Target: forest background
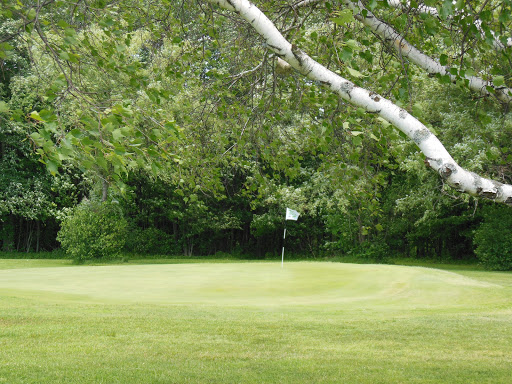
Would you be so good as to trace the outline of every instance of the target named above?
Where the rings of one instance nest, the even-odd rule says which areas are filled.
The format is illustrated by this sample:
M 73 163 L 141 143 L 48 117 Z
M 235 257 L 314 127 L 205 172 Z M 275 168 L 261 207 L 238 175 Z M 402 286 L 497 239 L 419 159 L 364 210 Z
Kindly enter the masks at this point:
M 31 1 L 14 3 L 4 0 L 0 18 L 0 248 L 7 252 L 53 251 L 62 245 L 74 259 L 117 256 L 124 252 L 151 255 L 230 255 L 259 258 L 277 257 L 280 253 L 286 206 L 302 212 L 298 222 L 288 222 L 287 254 L 315 258 L 345 256 L 368 261 L 383 261 L 395 255 L 413 258 L 460 261 L 479 260 L 490 269 L 512 269 L 512 208 L 457 192 L 425 166 L 425 158 L 416 145 L 383 119 L 354 106 L 282 64 L 265 42 L 240 19 L 207 2 L 143 1 Z M 395 102 L 428 126 L 466 169 L 508 184 L 512 182 L 512 103 L 498 101 L 491 86 L 486 96 L 467 89 L 466 73 L 483 77 L 498 87 L 512 87 L 512 48 L 506 44 L 511 24 L 511 1 L 432 1 L 403 3 L 403 7 L 392 7 L 388 1 L 363 1 L 375 14 L 450 69 L 453 77 L 425 72 L 358 20 L 357 14 L 341 2 L 262 1 L 258 4 L 291 41 L 330 69 Z M 437 15 L 421 12 L 422 6 L 438 10 Z

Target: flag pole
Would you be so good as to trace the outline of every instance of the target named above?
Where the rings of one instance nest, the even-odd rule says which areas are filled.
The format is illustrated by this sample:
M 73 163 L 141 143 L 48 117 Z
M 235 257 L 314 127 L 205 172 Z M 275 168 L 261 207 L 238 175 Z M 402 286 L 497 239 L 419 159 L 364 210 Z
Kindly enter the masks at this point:
M 288 220 L 292 220 L 297 221 L 298 218 L 300 214 L 296 211 L 288 208 L 286 208 L 286 212 L 283 237 L 282 258 L 282 261 L 281 266 L 283 269 L 284 263 L 284 252 L 286 233 L 286 221 Z
M 284 251 L 286 232 L 286 221 L 285 219 L 285 224 L 284 228 L 283 239 L 282 256 L 282 269 L 284 265 Z

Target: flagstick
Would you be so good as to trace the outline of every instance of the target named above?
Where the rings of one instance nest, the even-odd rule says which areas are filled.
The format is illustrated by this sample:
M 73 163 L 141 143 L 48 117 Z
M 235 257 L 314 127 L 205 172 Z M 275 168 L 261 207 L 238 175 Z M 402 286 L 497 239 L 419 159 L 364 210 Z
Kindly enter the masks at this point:
M 285 225 L 283 237 L 283 241 L 282 254 L 282 269 L 284 265 L 284 246 L 286 234 L 286 222 L 285 220 Z

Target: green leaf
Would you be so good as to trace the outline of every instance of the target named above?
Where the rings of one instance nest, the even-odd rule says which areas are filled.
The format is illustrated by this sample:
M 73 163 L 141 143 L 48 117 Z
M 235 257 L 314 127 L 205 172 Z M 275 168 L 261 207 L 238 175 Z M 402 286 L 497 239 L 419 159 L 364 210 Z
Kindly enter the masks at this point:
M 439 78 L 441 84 L 450 84 L 451 82 L 451 77 L 448 75 L 440 75 Z
M 453 14 L 453 5 L 452 0 L 444 0 L 443 5 L 442 5 L 440 10 L 439 11 L 440 16 L 442 19 L 446 19 Z
M 377 118 L 377 119 L 384 127 L 385 128 L 386 128 L 391 125 L 388 121 L 380 117 Z
M 369 5 L 368 3 L 368 8 L 373 11 L 377 6 L 378 5 L 377 0 L 370 0 Z
M 36 9 L 32 8 L 28 11 L 27 16 L 27 18 L 30 20 L 34 20 L 36 16 L 37 12 L 36 13 Z
M 72 135 L 76 138 L 77 138 L 81 137 L 82 133 L 79 129 L 75 128 L 70 131 L 71 135 Z
M 133 113 L 131 110 L 126 108 L 121 105 L 117 104 L 112 108 L 112 112 L 115 114 L 121 115 L 127 117 L 131 117 Z
M 475 76 L 476 74 L 476 72 L 471 68 L 466 68 L 465 72 L 466 76 Z
M 65 35 L 68 36 L 76 36 L 76 30 L 73 28 L 65 28 Z
M 58 172 L 58 164 L 52 160 L 47 160 L 46 163 L 47 168 L 52 175 L 55 176 Z
M 359 47 L 358 43 L 356 42 L 358 41 L 352 40 L 347 40 L 345 44 L 353 50 L 357 50 Z
M 70 26 L 67 22 L 63 20 L 59 20 L 57 23 L 58 26 L 63 29 L 69 28 Z
M 412 111 L 415 117 L 418 118 L 422 116 L 423 112 L 423 110 L 420 104 L 417 103 L 412 106 Z
M 108 164 L 106 160 L 103 155 L 99 155 L 101 156 L 97 156 L 96 159 L 97 164 L 103 169 L 106 170 L 108 170 Z
M 61 59 L 69 61 L 70 60 L 70 56 L 67 52 L 63 51 L 64 52 L 60 52 L 59 56 Z
M 88 136 L 85 137 L 80 140 L 82 145 L 85 146 L 89 146 L 93 144 L 95 142 L 89 138 L 90 137 L 86 137 Z
M 338 25 L 342 26 L 355 20 L 354 19 L 354 18 L 351 10 L 348 9 L 344 9 L 338 13 L 337 17 L 333 18 L 332 21 Z
M 35 132 L 34 132 L 30 134 L 30 136 L 35 143 L 39 146 L 41 146 L 43 145 L 45 141 L 39 133 Z
M 121 129 L 115 129 L 112 133 L 114 140 L 118 141 L 122 138 L 125 137 L 121 131 Z
M 34 112 L 31 112 L 29 116 L 33 119 L 39 121 L 43 122 L 44 121 L 42 117 L 41 117 L 37 111 L 32 111 Z
M 9 111 L 9 107 L 7 103 L 3 101 L 0 101 L 0 113 L 5 113 Z
M 504 76 L 496 76 L 493 78 L 493 82 L 494 86 L 499 87 L 504 85 L 505 83 Z
M 12 56 L 12 55 L 14 48 L 13 46 L 6 42 L 2 43 L 0 43 L 0 58 L 5 60 Z
M 42 109 L 44 110 L 39 111 L 39 116 L 45 121 L 54 121 L 56 120 L 56 116 L 54 115 L 52 111 L 46 109 Z
M 357 78 L 364 77 L 364 75 L 358 71 L 352 68 L 347 66 L 346 68 L 350 75 Z
M 354 146 L 361 146 L 363 141 L 362 137 L 358 136 L 354 136 L 356 137 L 352 137 L 352 142 Z

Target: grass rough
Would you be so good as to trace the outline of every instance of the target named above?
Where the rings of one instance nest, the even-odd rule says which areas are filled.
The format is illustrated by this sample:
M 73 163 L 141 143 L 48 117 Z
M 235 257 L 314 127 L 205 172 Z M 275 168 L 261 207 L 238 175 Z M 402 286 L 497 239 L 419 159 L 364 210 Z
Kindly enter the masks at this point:
M 69 260 L 0 260 L 0 383 L 235 383 L 398 383 L 489 383 L 508 382 L 512 360 L 512 274 L 469 270 L 446 271 L 432 268 L 309 262 L 289 262 L 282 268 L 277 262 L 243 263 L 188 263 L 135 265 L 72 266 Z

